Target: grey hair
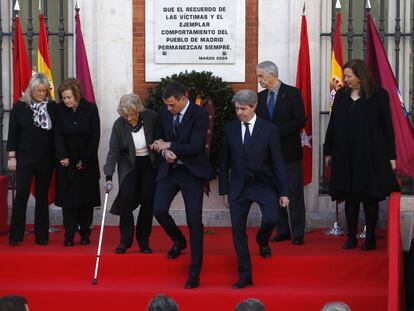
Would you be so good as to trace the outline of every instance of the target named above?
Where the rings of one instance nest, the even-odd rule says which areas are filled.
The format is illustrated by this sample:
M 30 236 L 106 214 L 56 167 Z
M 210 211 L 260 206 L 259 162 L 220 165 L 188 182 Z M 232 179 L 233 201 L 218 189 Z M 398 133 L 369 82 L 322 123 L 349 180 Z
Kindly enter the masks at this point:
M 257 93 L 254 91 L 246 89 L 242 90 L 241 90 L 236 93 L 233 98 L 233 102 L 242 105 L 248 105 L 252 107 L 256 105 L 257 105 L 258 100 Z
M 243 301 L 236 305 L 235 310 L 236 311 L 265 311 L 265 307 L 261 301 L 257 299 L 253 298 L 250 298 Z
M 342 302 L 329 302 L 324 305 L 321 311 L 351 311 L 351 309 L 346 303 Z
M 178 307 L 176 303 L 173 299 L 162 294 L 158 294 L 153 298 L 150 301 L 147 308 L 147 311 L 179 311 Z
M 267 73 L 268 74 L 270 74 L 276 77 L 277 79 L 278 75 L 278 68 L 276 64 L 270 61 L 265 61 L 258 64 L 257 63 L 256 69 L 260 69 Z
M 145 108 L 142 103 L 140 98 L 137 94 L 131 93 L 129 94 L 123 95 L 120 100 L 117 110 L 119 115 L 123 117 L 126 117 L 128 110 L 132 110 L 138 113 L 144 112 Z
M 42 73 L 35 73 L 37 74 L 33 75 L 22 97 L 21 96 L 21 101 L 25 102 L 29 106 L 33 100 L 32 95 L 31 95 L 33 91 L 38 89 L 41 85 L 45 86 L 47 88 L 47 92 L 46 97 L 49 98 L 51 97 L 51 89 L 50 91 L 51 86 L 49 81 L 47 77 Z

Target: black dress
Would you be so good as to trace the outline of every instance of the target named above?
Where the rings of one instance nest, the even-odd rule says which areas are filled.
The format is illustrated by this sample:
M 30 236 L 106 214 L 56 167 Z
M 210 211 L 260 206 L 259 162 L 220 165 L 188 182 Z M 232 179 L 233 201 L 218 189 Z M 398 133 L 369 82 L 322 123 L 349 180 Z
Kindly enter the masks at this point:
M 332 155 L 331 168 L 330 194 L 333 200 L 360 201 L 381 201 L 392 192 L 400 190 L 389 161 L 396 158 L 394 134 L 389 103 L 388 94 L 383 88 L 377 88 L 369 98 L 363 96 L 356 101 L 351 98 L 349 92 L 341 89 L 336 95 L 332 113 L 327 130 L 324 147 L 324 155 Z
M 56 155 L 58 160 L 56 174 L 56 199 L 55 204 L 63 208 L 63 219 L 65 230 L 65 237 L 70 240 L 76 231 L 78 224 L 80 227 L 80 233 L 82 237 L 88 237 L 90 233 L 89 226 L 91 225 L 93 216 L 93 208 L 101 204 L 100 198 L 99 183 L 100 174 L 97 154 L 100 136 L 100 122 L 97 108 L 95 104 L 91 104 L 82 98 L 76 110 L 66 107 L 63 102 L 57 105 L 55 136 Z M 60 160 L 69 158 L 69 166 L 65 167 L 60 164 Z M 77 169 L 76 165 L 81 160 L 83 169 Z

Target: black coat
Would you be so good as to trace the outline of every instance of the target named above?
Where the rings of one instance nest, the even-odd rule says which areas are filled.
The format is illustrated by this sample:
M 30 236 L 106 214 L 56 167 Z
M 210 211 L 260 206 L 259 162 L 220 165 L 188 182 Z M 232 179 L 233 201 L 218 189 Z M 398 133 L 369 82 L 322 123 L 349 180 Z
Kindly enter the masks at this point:
M 96 105 L 88 102 L 82 98 L 76 111 L 71 108 L 66 107 L 63 103 L 58 103 L 56 111 L 55 144 L 57 161 L 56 180 L 56 198 L 55 205 L 66 208 L 77 208 L 98 206 L 102 203 L 100 201 L 99 180 L 100 176 L 97 151 L 98 150 L 100 135 L 100 121 Z M 65 158 L 69 158 L 70 163 L 68 167 L 63 167 L 59 161 Z M 79 170 L 75 167 L 78 161 L 82 161 L 84 169 Z
M 10 115 L 8 136 L 7 147 L 7 151 L 15 151 L 18 169 L 27 165 L 39 164 L 41 160 L 43 164 L 48 166 L 54 164 L 54 152 L 53 135 L 55 123 L 55 116 L 56 102 L 50 101 L 47 105 L 47 110 L 52 122 L 52 130 L 45 130 L 35 126 L 33 123 L 33 112 L 27 104 L 19 100 L 14 106 Z
M 106 176 L 112 176 L 117 165 L 119 186 L 121 188 L 126 177 L 130 173 L 135 170 L 135 164 L 136 152 L 130 126 L 125 118 L 119 117 L 114 123 L 109 143 L 109 148 L 106 161 L 103 170 Z M 146 142 L 148 146 L 153 143 L 154 139 L 156 125 L 158 121 L 158 114 L 149 109 L 146 109 L 141 113 L 144 121 L 143 128 Z M 154 169 L 158 169 L 159 164 L 159 160 L 154 151 L 148 148 L 151 163 Z M 118 194 L 110 210 L 111 214 L 119 215 L 119 208 L 118 204 L 119 200 Z M 134 204 L 135 208 L 139 206 L 140 202 L 140 198 L 136 196 Z
M 371 200 L 381 200 L 394 191 L 399 191 L 399 187 L 391 167 L 390 160 L 396 159 L 394 136 L 388 93 L 383 88 L 377 88 L 369 98 L 363 97 L 356 102 L 352 101 L 349 91 L 345 89 L 341 90 L 336 94 L 332 112 L 325 139 L 324 156 L 332 155 L 331 167 L 330 194 L 333 200 L 340 199 L 360 201 Z
M 305 125 L 306 120 L 303 103 L 299 89 L 296 88 L 283 83 L 281 83 L 276 101 L 272 119 L 270 121 L 267 105 L 267 99 L 269 90 L 263 90 L 258 95 L 258 104 L 256 110 L 257 116 L 263 119 L 274 123 L 278 128 L 282 153 L 285 163 L 297 162 L 303 159 L 300 131 Z

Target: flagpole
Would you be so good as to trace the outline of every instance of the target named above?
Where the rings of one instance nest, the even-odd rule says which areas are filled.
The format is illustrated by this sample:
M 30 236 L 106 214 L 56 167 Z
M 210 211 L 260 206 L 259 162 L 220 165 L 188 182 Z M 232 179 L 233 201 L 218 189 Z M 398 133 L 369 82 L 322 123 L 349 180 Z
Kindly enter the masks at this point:
M 342 228 L 339 221 L 339 204 L 337 200 L 335 202 L 335 221 L 332 227 L 323 232 L 324 234 L 334 236 L 341 236 L 345 234 L 345 232 Z M 340 27 L 340 25 L 337 25 L 338 14 L 340 14 L 341 6 L 340 0 L 337 0 L 335 6 L 336 15 L 335 19 L 335 23 L 336 26 L 334 30 L 333 28 L 333 38 L 335 41 L 335 32 L 337 31 L 337 27 Z M 332 45 L 334 51 L 334 41 Z M 338 33 L 339 33 L 340 36 L 340 30 Z

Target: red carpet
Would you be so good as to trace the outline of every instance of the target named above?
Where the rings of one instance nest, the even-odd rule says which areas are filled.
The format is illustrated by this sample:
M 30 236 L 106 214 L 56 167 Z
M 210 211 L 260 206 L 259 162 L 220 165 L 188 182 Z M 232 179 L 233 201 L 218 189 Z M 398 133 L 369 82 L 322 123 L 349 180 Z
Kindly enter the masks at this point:
M 346 251 L 341 249 L 344 239 L 324 236 L 318 231 L 306 234 L 304 246 L 294 246 L 289 242 L 271 243 L 272 258 L 267 260 L 260 258 L 255 240 L 256 228 L 248 229 L 253 268 L 254 286 L 241 290 L 234 290 L 230 287 L 237 279 L 237 266 L 229 228 L 210 228 L 205 234 L 204 261 L 200 288 L 192 290 L 182 289 L 186 279 L 189 260 L 189 248 L 177 260 L 166 259 L 166 253 L 172 244 L 160 227 L 154 227 L 150 245 L 155 253 L 148 255 L 140 254 L 136 244 L 123 255 L 113 254 L 119 238 L 117 227 L 106 227 L 97 286 L 91 284 L 93 276 L 99 230 L 94 230 L 91 245 L 85 246 L 79 245 L 78 237 L 74 248 L 63 247 L 63 232 L 51 234 L 49 246 L 35 246 L 33 234 L 26 236 L 23 245 L 9 248 L 6 236 L 0 236 L 0 296 L 8 294 L 19 294 L 27 297 L 31 311 L 104 310 L 145 310 L 149 299 L 157 293 L 163 293 L 175 299 L 181 311 L 200 310 L 234 310 L 234 306 L 240 301 L 250 297 L 259 298 L 266 306 L 266 310 L 320 310 L 326 301 L 343 301 L 349 304 L 353 311 L 364 310 L 387 310 L 387 253 L 384 239 L 378 239 L 378 250 L 363 253 L 360 249 Z

